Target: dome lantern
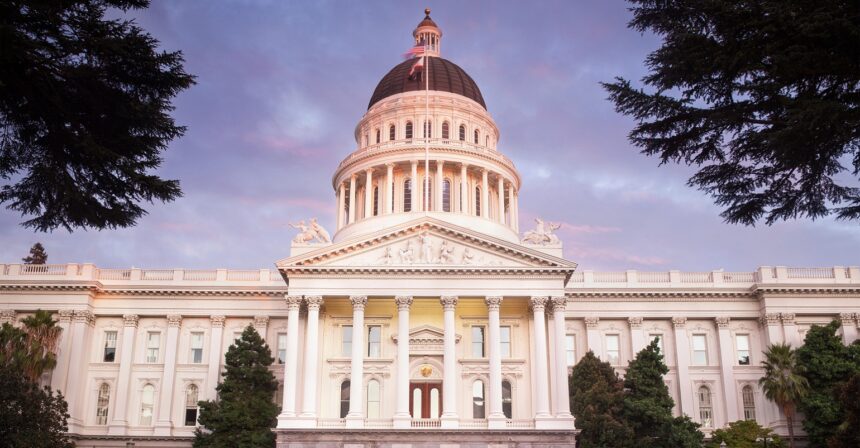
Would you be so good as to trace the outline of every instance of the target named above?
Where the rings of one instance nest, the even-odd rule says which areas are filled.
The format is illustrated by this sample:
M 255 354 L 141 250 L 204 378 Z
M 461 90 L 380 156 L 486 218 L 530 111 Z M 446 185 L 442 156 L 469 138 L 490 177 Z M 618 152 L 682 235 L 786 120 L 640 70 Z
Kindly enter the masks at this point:
M 440 57 L 441 49 L 441 45 L 440 45 L 442 34 L 441 30 L 430 17 L 430 8 L 425 8 L 425 18 L 421 21 L 413 32 L 414 41 L 416 45 L 420 45 L 422 41 L 427 48 L 426 55 L 431 56 Z

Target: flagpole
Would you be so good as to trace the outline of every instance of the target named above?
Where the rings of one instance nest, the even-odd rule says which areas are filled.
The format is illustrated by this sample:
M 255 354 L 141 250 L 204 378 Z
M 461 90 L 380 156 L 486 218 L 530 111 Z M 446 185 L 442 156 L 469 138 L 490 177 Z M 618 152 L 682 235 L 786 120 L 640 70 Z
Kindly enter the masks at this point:
M 429 175 L 429 145 L 431 134 L 431 126 L 429 118 L 429 74 L 430 68 L 429 57 L 427 54 L 427 44 L 425 41 L 425 49 L 424 53 L 425 63 L 425 68 L 424 72 L 426 76 L 425 79 L 425 125 L 424 129 L 425 135 L 425 165 L 424 196 L 425 212 L 429 212 L 432 207 L 429 201 L 430 192 L 429 191 L 430 180 Z

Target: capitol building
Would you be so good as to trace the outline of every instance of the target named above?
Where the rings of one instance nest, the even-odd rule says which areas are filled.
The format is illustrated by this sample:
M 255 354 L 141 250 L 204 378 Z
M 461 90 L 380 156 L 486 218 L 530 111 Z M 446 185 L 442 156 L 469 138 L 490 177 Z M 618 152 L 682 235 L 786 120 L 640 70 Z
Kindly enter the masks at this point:
M 764 347 L 782 341 L 798 346 L 811 326 L 841 319 L 844 343 L 857 339 L 860 322 L 860 267 L 760 267 L 753 271 L 594 272 L 563 258 L 563 242 L 553 232 L 558 226 L 548 221 L 523 222 L 518 218 L 521 177 L 513 161 L 505 156 L 500 133 L 476 82 L 458 65 L 442 57 L 442 31 L 427 14 L 413 33 L 411 42 L 425 54 L 396 65 L 380 80 L 354 132 L 356 147 L 335 167 L 330 186 L 337 212 L 335 228 L 325 229 L 313 218 L 297 223 L 290 253 L 271 267 L 251 270 L 107 269 L 90 264 L 40 265 L 0 264 L 0 322 L 16 322 L 39 309 L 51 310 L 62 328 L 57 367 L 42 380 L 64 394 L 69 405 L 69 430 L 79 447 L 190 447 L 197 420 L 197 400 L 214 399 L 227 349 L 247 325 L 253 325 L 268 344 L 276 361 L 271 368 L 280 385 L 274 399 L 281 409 L 275 430 L 279 447 L 478 447 L 573 447 L 577 427 L 569 408 L 568 371 L 589 349 L 622 374 L 636 353 L 657 337 L 670 371 L 665 378 L 678 415 L 687 414 L 707 432 L 745 418 L 787 435 L 786 419 L 758 388 Z

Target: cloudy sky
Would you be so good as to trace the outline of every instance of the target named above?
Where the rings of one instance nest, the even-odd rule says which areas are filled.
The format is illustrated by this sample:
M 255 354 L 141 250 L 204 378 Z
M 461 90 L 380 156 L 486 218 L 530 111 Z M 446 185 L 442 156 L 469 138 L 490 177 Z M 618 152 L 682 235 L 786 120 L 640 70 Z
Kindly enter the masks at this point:
M 535 2 L 389 1 L 154 1 L 150 9 L 131 14 L 169 50 L 183 50 L 187 70 L 197 76 L 198 84 L 175 99 L 175 119 L 189 128 L 186 136 L 172 143 L 159 174 L 180 180 L 185 196 L 173 203 L 148 205 L 149 214 L 132 229 L 36 234 L 17 225 L 24 218 L 6 209 L 0 210 L 0 263 L 18 262 L 36 240 L 44 242 L 52 263 L 93 262 L 103 267 L 263 268 L 288 255 L 293 232 L 286 223 L 316 216 L 331 230 L 336 203 L 329 179 L 338 162 L 354 149 L 353 131 L 378 80 L 400 60 L 427 5 L 443 31 L 442 54 L 465 69 L 477 82 L 502 134 L 499 149 L 515 161 L 524 179 L 520 199 L 521 228 L 528 228 L 534 216 L 561 222 L 566 255 L 584 269 L 607 270 L 751 270 L 760 265 L 823 266 L 860 264 L 860 226 L 831 220 L 801 221 L 751 228 L 724 224 L 710 198 L 685 186 L 690 168 L 673 166 L 657 167 L 657 161 L 643 156 L 625 140 L 633 121 L 616 114 L 598 83 L 619 76 L 637 80 L 644 76 L 643 57 L 658 46 L 658 39 L 625 28 L 630 15 L 622 1 Z

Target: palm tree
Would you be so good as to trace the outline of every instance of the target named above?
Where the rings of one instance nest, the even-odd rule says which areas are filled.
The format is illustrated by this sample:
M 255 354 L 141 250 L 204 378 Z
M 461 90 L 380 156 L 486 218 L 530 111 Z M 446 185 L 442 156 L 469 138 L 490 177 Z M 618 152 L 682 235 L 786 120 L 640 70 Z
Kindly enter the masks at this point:
M 52 317 L 51 313 L 43 310 L 37 310 L 34 315 L 22 319 L 23 329 L 26 334 L 25 349 L 27 353 L 24 362 L 24 372 L 31 381 L 37 381 L 43 372 L 53 369 L 57 364 L 56 354 L 59 337 L 62 331 L 61 327 L 56 326 L 56 322 Z
M 795 350 L 788 344 L 780 343 L 769 345 L 764 353 L 766 359 L 761 363 L 765 369 L 765 375 L 759 380 L 759 384 L 762 388 L 766 397 L 777 404 L 785 414 L 788 426 L 790 447 L 794 448 L 794 418 L 797 401 L 805 395 L 809 387 L 808 382 L 804 376 L 802 367 L 798 365 Z

